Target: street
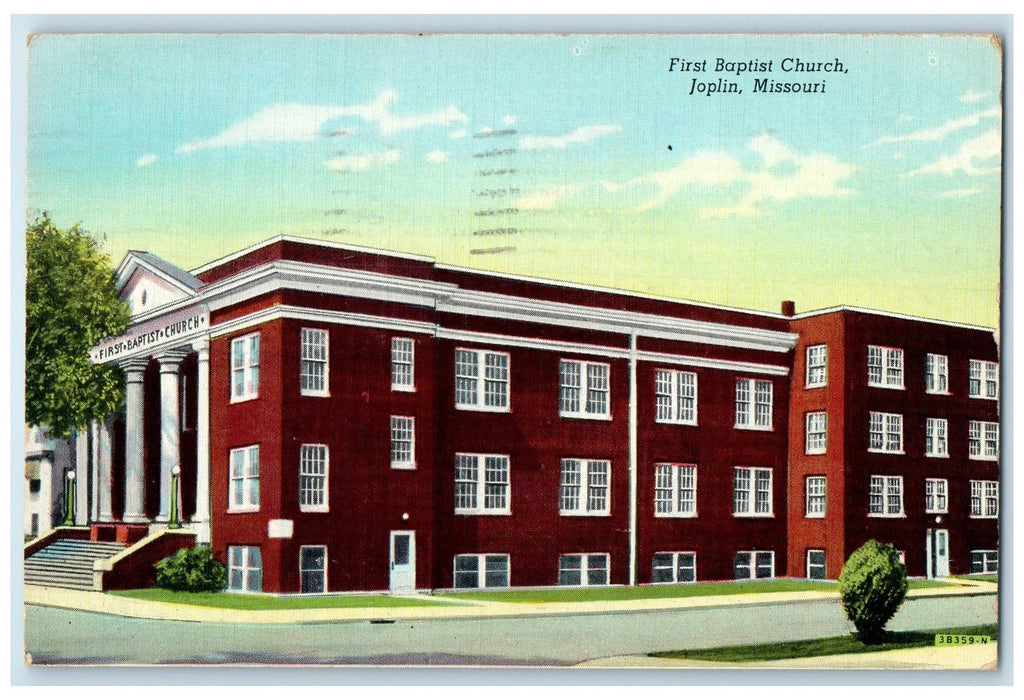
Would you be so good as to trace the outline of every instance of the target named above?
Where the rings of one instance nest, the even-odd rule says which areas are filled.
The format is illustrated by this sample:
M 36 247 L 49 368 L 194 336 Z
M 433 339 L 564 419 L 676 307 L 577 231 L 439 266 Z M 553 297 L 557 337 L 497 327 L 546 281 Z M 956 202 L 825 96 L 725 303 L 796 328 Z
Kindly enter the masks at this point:
M 410 622 L 386 621 L 276 625 L 262 624 L 242 625 L 146 620 L 34 606 L 26 606 L 26 650 L 34 664 L 280 664 L 464 666 L 567 666 L 602 657 L 666 650 L 801 639 L 847 634 L 851 628 L 838 601 L 810 601 L 779 604 L 646 612 L 460 620 L 446 619 Z M 907 599 L 887 628 L 891 630 L 927 629 L 997 622 L 996 595 Z

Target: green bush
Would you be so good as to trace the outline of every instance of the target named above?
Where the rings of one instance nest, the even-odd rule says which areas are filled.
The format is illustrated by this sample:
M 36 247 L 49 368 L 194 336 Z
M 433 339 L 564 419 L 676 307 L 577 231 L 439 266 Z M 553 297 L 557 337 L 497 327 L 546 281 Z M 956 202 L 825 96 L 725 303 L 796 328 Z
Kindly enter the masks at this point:
M 173 555 L 162 560 L 156 564 L 156 586 L 174 591 L 205 592 L 214 592 L 223 590 L 226 586 L 226 572 L 224 566 L 213 558 L 210 548 L 200 546 L 191 550 L 181 549 Z
M 843 567 L 839 579 L 840 590 L 846 614 L 856 628 L 858 637 L 865 643 L 875 643 L 882 639 L 884 626 L 894 615 L 903 601 L 908 588 L 906 569 L 899 559 L 898 551 L 890 544 L 881 544 L 874 540 L 870 540 L 851 555 Z

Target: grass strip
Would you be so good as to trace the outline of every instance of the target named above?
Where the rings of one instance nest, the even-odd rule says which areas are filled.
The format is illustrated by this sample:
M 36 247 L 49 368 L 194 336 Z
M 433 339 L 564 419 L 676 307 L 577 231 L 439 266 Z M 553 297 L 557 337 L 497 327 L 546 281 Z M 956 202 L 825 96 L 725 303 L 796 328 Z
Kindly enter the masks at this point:
M 934 646 L 935 634 L 988 635 L 995 641 L 998 637 L 998 626 L 993 624 L 976 626 L 902 632 L 887 632 L 883 641 L 876 644 L 865 644 L 852 635 L 789 642 L 670 651 L 649 653 L 648 656 L 659 658 L 682 659 L 737 663 L 862 653 L 929 647 Z
M 281 597 L 254 594 L 174 592 L 162 589 L 152 588 L 121 591 L 112 591 L 111 594 L 134 599 L 155 602 L 250 611 L 271 610 L 322 609 L 379 607 L 384 608 L 435 606 L 450 605 L 442 601 L 433 601 L 416 598 L 404 598 L 378 595 L 304 597 Z

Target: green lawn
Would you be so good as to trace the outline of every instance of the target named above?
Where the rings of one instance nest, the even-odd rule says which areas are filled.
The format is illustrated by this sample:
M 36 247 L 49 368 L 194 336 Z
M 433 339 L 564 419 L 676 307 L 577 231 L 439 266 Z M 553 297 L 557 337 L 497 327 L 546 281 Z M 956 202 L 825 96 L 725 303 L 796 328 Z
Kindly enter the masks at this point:
M 529 590 L 480 591 L 445 594 L 447 598 L 462 598 L 518 603 L 583 602 L 675 598 L 769 592 L 816 591 L 837 591 L 837 585 L 833 582 L 815 582 L 787 579 L 766 579 L 761 581 L 666 585 L 653 585 L 634 587 L 583 587 Z
M 379 607 L 406 607 L 446 605 L 444 601 L 430 601 L 421 599 L 399 598 L 381 595 L 335 596 L 311 597 L 292 597 L 286 598 L 264 595 L 224 593 L 198 593 L 176 592 L 155 588 L 111 592 L 111 594 L 135 599 L 157 602 L 242 610 L 282 610 Z
M 972 575 L 955 576 L 955 578 L 967 581 L 979 581 L 999 584 L 998 583 L 998 574 L 976 574 Z
M 861 653 L 933 646 L 935 635 L 940 633 L 986 635 L 994 641 L 998 640 L 998 625 L 982 625 L 978 626 L 907 632 L 890 632 L 883 643 L 872 645 L 863 644 L 853 635 L 783 643 L 724 647 L 651 653 L 649 656 L 660 658 L 687 659 L 723 662 L 751 662 L 857 653 Z

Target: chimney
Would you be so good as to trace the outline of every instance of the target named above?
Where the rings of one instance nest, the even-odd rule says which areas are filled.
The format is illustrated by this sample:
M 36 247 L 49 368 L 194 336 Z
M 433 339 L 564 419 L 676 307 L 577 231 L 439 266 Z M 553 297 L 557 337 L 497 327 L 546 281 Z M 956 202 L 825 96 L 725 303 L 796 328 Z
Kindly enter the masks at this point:
M 791 317 L 795 316 L 795 302 L 790 300 L 786 300 L 781 302 L 781 312 L 784 316 Z

